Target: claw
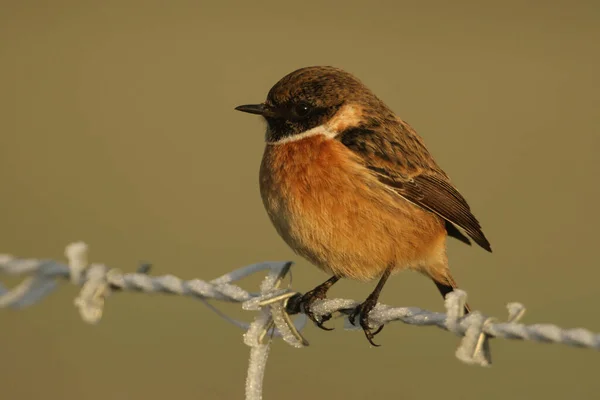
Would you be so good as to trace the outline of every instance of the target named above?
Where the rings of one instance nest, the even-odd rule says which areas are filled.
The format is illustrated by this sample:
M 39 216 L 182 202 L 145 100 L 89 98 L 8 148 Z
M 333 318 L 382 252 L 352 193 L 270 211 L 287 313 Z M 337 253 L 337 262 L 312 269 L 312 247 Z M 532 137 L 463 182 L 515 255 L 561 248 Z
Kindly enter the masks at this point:
M 323 324 L 328 321 L 332 318 L 332 315 L 331 314 L 327 314 L 322 316 L 320 321 L 316 321 L 314 318 L 313 321 L 318 327 L 324 330 L 329 331 L 331 331 L 335 329 L 333 328 L 329 328 L 324 326 Z
M 299 301 L 299 305 L 305 314 L 310 320 L 314 322 L 316 326 L 324 330 L 329 331 L 333 330 L 335 328 L 329 328 L 323 325 L 326 322 L 331 319 L 331 315 L 325 315 L 318 319 L 314 314 L 311 309 L 311 308 L 315 301 L 324 299 L 327 297 L 318 292 L 313 291 L 309 291 L 302 296 Z
M 294 314 L 302 312 L 321 329 L 328 331 L 334 330 L 331 328 L 325 327 L 323 324 L 332 318 L 331 314 L 321 316 L 320 321 L 311 310 L 311 307 L 315 301 L 326 299 L 326 294 L 328 290 L 333 284 L 339 280 L 339 277 L 334 276 L 314 289 L 302 295 L 298 295 L 293 297 L 288 300 L 287 309 L 288 313 Z
M 356 316 L 360 314 L 360 325 L 362 328 L 369 343 L 376 347 L 380 347 L 373 342 L 373 337 L 383 329 L 383 324 L 374 332 L 371 331 L 369 320 L 369 314 L 376 305 L 382 289 L 390 275 L 393 267 L 388 267 L 382 275 L 376 287 L 363 303 L 358 305 L 349 316 L 349 321 L 355 326 L 355 322 Z
M 370 327 L 369 320 L 369 315 L 370 311 L 374 308 L 376 304 L 376 300 L 371 298 L 367 298 L 367 300 L 356 307 L 353 311 L 348 318 L 352 325 L 355 325 L 356 317 L 359 316 L 359 323 L 362 328 L 369 343 L 375 347 L 379 347 L 381 346 L 373 342 L 374 336 L 378 334 L 383 329 L 384 325 L 382 325 L 373 332 Z

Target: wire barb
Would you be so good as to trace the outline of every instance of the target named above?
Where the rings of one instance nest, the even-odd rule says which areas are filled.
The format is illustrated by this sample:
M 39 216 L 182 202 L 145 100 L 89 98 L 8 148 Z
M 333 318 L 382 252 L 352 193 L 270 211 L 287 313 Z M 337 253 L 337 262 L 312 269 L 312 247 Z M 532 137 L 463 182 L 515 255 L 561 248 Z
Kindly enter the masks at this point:
M 21 259 L 0 253 L 0 274 L 25 277 L 22 282 L 9 290 L 0 283 L 0 308 L 21 308 L 35 304 L 57 288 L 57 280 L 61 279 L 81 287 L 75 303 L 84 321 L 95 324 L 100 321 L 107 298 L 113 293 L 128 291 L 151 293 L 164 293 L 191 297 L 199 300 L 227 321 L 245 330 L 244 343 L 251 347 L 246 386 L 246 400 L 258 400 L 262 398 L 262 386 L 271 340 L 275 337 L 281 337 L 287 343 L 295 347 L 305 347 L 309 344 L 300 332 L 308 322 L 305 313 L 295 303 L 301 294 L 280 286 L 291 271 L 292 262 L 264 262 L 240 268 L 208 282 L 197 279 L 187 281 L 171 275 L 149 276 L 150 264 L 145 264 L 135 273 L 125 273 L 101 264 L 88 264 L 88 247 L 83 241 L 68 245 L 65 254 L 68 260 L 66 264 L 49 260 Z M 549 324 L 525 325 L 518 322 L 526 311 L 521 303 L 507 303 L 508 315 L 507 322 L 499 322 L 476 311 L 464 316 L 464 306 L 467 297 L 464 291 L 456 290 L 447 295 L 445 302 L 446 313 L 437 313 L 414 307 L 392 307 L 378 303 L 369 314 L 369 322 L 376 328 L 393 321 L 420 326 L 435 326 L 461 337 L 461 341 L 455 354 L 458 359 L 466 363 L 482 366 L 491 366 L 490 338 L 499 338 L 551 343 L 600 350 L 600 335 L 585 329 L 565 329 Z M 348 316 L 359 303 L 349 299 L 316 300 L 309 310 L 318 319 L 334 314 L 343 315 L 346 329 L 359 329 L 349 323 Z M 243 309 L 259 313 L 251 324 L 230 318 L 217 309 L 209 300 L 241 303 Z M 268 271 L 258 293 L 251 293 L 233 283 L 260 271 Z M 293 321 L 289 314 L 298 314 Z

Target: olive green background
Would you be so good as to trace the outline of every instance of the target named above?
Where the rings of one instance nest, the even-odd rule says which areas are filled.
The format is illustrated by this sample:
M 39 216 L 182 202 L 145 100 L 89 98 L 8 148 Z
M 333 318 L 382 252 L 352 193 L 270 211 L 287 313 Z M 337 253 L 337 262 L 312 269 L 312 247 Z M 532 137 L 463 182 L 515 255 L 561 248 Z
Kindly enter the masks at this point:
M 294 288 L 305 292 L 327 277 L 291 252 L 271 227 L 260 200 L 257 177 L 263 146 L 264 123 L 257 117 L 233 111 L 236 105 L 263 101 L 269 88 L 286 73 L 307 65 L 337 65 L 357 75 L 423 136 L 431 151 L 469 201 L 494 248 L 493 254 L 450 241 L 451 267 L 474 308 L 505 319 L 505 303 L 518 300 L 527 306 L 526 323 L 548 322 L 600 331 L 598 312 L 598 202 L 600 79 L 600 3 L 591 1 L 405 2 L 374 2 L 264 1 L 85 2 L 2 1 L 0 20 L 0 251 L 20 256 L 63 259 L 64 245 L 80 239 L 90 244 L 91 260 L 132 272 L 142 260 L 154 263 L 153 273 L 209 280 L 238 267 L 265 260 L 294 260 Z M 4 399 L 242 399 L 249 348 L 243 345 L 241 332 L 192 299 L 158 295 L 120 294 L 108 298 L 103 319 L 96 327 L 84 324 L 73 304 L 77 289 L 65 283 L 56 293 L 28 310 L 0 310 L 0 396 Z M 494 367 L 487 369 L 463 365 L 453 356 L 459 339 L 437 329 L 391 324 L 377 338 L 382 348 L 371 348 L 361 332 L 344 332 L 338 319 L 332 333 L 309 327 L 304 331 L 312 346 L 298 351 L 278 341 L 273 345 L 265 382 L 265 399 L 535 399 L 597 399 L 600 355 L 596 352 L 553 345 L 493 340 Z M 443 311 L 443 303 L 433 284 L 417 274 L 403 273 L 393 278 L 383 292 L 382 302 Z M 343 281 L 332 290 L 331 295 L 363 299 L 375 286 Z M 250 321 L 255 315 L 228 304 L 223 310 Z M 244 285 L 254 291 L 261 279 L 256 276 Z

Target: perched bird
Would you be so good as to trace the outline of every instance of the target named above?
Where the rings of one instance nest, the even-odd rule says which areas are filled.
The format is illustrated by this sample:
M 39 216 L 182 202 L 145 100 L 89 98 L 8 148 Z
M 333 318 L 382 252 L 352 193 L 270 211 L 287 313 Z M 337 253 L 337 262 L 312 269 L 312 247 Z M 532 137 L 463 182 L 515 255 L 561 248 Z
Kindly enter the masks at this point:
M 420 136 L 357 78 L 341 69 L 327 66 L 314 66 L 299 69 L 285 76 L 271 88 L 264 103 L 237 106 L 235 110 L 263 116 L 267 123 L 265 148 L 260 170 L 260 191 L 265 208 L 278 233 L 295 252 L 332 276 L 327 281 L 306 293 L 299 300 L 300 307 L 320 328 L 329 317 L 318 320 L 309 308 L 318 299 L 324 299 L 329 288 L 341 278 L 365 281 L 380 278 L 376 288 L 350 315 L 351 323 L 357 316 L 370 344 L 376 332 L 371 330 L 367 316 L 377 303 L 381 291 L 392 272 L 409 269 L 417 271 L 431 278 L 443 296 L 458 287 L 450 272 L 446 252 L 446 237 L 451 236 L 469 245 L 469 237 L 483 248 L 491 252 L 491 247 L 468 204 L 430 154 Z

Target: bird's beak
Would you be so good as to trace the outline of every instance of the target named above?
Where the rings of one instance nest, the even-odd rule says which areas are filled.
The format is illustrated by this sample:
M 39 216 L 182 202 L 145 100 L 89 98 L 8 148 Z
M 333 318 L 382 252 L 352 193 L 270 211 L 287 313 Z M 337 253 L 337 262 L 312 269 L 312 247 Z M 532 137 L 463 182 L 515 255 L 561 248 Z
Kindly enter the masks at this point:
M 269 116 L 273 116 L 274 114 L 273 113 L 267 105 L 263 104 L 250 104 L 246 105 L 241 105 L 236 107 L 235 110 L 236 110 L 247 113 L 261 115 L 266 117 Z

